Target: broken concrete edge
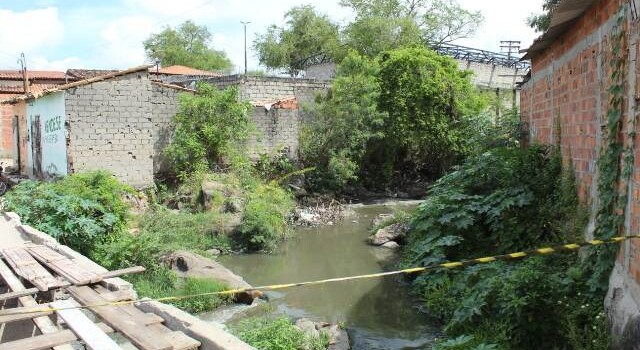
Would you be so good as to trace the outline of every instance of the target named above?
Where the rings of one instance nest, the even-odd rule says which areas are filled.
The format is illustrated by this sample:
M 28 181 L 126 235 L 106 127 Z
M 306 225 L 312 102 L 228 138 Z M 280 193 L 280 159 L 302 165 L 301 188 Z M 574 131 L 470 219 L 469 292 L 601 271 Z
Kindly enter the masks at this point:
M 248 350 L 255 349 L 224 330 L 223 326 L 216 323 L 203 321 L 192 315 L 174 306 L 147 299 L 148 301 L 136 303 L 137 307 L 146 312 L 152 312 L 163 318 L 166 326 L 175 331 L 180 331 L 201 342 L 200 350 Z M 28 239 L 34 243 L 45 245 L 81 264 L 91 271 L 98 273 L 108 272 L 108 270 L 67 246 L 58 243 L 53 237 L 30 226 L 22 224 L 19 215 L 13 212 L 4 212 L 3 215 Z M 100 284 L 112 291 L 125 291 L 130 292 L 133 299 L 137 299 L 137 295 L 131 283 L 119 278 L 104 279 Z
M 640 344 L 640 301 L 635 297 L 640 295 L 640 287 L 624 269 L 625 268 L 617 261 L 610 276 L 609 287 L 604 303 L 608 318 L 611 322 L 610 327 L 611 332 L 614 342 L 614 349 L 626 350 L 631 348 L 627 344 Z
M 165 321 L 165 325 L 173 330 L 180 331 L 193 338 L 201 342 L 200 350 L 250 350 L 255 349 L 239 339 L 225 330 L 222 325 L 212 322 L 206 322 L 190 314 L 185 312 L 174 306 L 150 300 L 143 301 L 135 305 L 143 311 L 153 313 L 162 317 Z

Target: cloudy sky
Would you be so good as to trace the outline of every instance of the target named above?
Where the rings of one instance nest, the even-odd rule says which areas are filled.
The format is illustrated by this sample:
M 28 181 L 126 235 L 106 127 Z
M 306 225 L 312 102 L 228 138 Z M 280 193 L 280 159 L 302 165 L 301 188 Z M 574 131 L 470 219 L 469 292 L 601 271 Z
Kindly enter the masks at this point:
M 249 43 L 270 24 L 282 25 L 284 12 L 293 6 L 310 3 L 339 23 L 346 23 L 353 14 L 338 5 L 338 0 L 132 0 L 94 0 L 90 1 L 74 0 L 0 0 L 0 22 L 4 28 L 0 31 L 0 69 L 16 69 L 19 52 L 25 52 L 29 69 L 106 68 L 125 68 L 141 64 L 146 62 L 141 42 L 152 33 L 160 31 L 166 25 L 174 26 L 188 19 L 207 26 L 213 35 L 213 47 L 226 51 L 239 72 L 243 62 L 243 35 L 241 21 L 251 21 L 246 32 Z M 461 40 L 458 44 L 495 51 L 500 51 L 499 40 L 521 40 L 524 48 L 528 46 L 537 35 L 525 23 L 525 19 L 532 13 L 540 11 L 542 0 L 513 1 L 509 0 L 458 0 L 463 7 L 481 11 L 486 19 L 475 37 Z M 260 68 L 249 46 L 249 69 Z

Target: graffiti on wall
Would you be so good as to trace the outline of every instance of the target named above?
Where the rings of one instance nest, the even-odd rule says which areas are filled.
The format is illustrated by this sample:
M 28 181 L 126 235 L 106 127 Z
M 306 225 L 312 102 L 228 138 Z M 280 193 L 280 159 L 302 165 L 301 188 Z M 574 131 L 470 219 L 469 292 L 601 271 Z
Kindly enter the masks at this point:
M 30 158 L 29 160 L 30 174 L 36 177 L 49 178 L 65 175 L 67 174 L 67 149 L 65 133 L 65 115 L 64 92 L 58 92 L 44 96 L 31 101 L 27 107 L 27 113 L 29 116 L 29 121 L 30 139 L 28 143 Z

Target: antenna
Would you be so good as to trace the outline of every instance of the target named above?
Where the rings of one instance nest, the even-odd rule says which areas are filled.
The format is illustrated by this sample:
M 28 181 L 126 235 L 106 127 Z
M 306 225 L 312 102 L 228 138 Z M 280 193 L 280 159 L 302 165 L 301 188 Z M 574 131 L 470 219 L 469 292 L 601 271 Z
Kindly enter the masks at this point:
M 29 93 L 29 85 L 27 71 L 27 67 L 26 58 L 24 52 L 21 52 L 19 59 L 17 61 L 21 68 L 20 70 L 22 74 L 23 78 L 23 89 L 25 94 Z

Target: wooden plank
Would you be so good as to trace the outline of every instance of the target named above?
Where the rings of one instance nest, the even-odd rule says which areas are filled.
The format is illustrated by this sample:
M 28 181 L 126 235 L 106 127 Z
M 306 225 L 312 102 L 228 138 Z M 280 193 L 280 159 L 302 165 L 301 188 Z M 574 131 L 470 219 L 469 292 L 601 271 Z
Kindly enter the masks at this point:
M 38 317 L 47 316 L 53 313 L 49 311 L 35 311 L 33 312 L 29 312 L 19 313 L 0 315 L 0 324 L 5 323 L 13 322 L 28 319 L 32 319 Z M 12 310 L 11 308 L 6 310 Z
M 165 326 L 160 324 L 156 324 L 149 327 L 164 335 L 165 339 L 172 345 L 174 350 L 192 350 L 197 349 L 201 344 L 200 342 L 188 336 L 180 331 L 173 331 Z
M 0 274 L 9 288 L 13 291 L 16 292 L 27 290 L 24 286 L 7 265 L 0 259 Z M 45 335 L 58 332 L 59 330 L 47 316 L 34 318 L 32 319 L 37 328 Z M 24 296 L 17 298 L 20 304 L 26 307 L 31 307 L 38 306 L 38 304 L 34 298 L 30 296 Z M 66 344 L 53 346 L 54 350 L 73 350 L 73 346 Z M 15 349 L 20 349 L 20 347 L 16 347 Z
M 27 280 L 37 288 L 42 291 L 46 291 L 51 288 L 60 286 L 60 282 L 55 278 L 43 267 L 23 248 L 7 248 L 1 250 L 6 260 L 11 266 L 16 274 Z
M 63 330 L 58 332 L 39 335 L 28 338 L 13 341 L 4 343 L 0 343 L 0 350 L 13 350 L 17 349 L 26 350 L 45 350 L 50 348 L 77 340 L 76 334 L 70 330 Z M 99 323 L 96 325 L 103 333 L 114 333 L 113 329 L 103 323 Z
M 100 274 L 100 276 L 104 279 L 117 277 L 122 275 L 138 273 L 146 271 L 145 270 L 145 268 L 141 266 L 133 266 L 135 267 L 131 267 L 123 269 L 115 270 Z
M 70 329 L 82 340 L 83 340 L 88 348 L 94 350 L 121 350 L 121 348 L 106 334 L 84 314 L 78 309 L 64 309 L 75 306 L 75 304 L 69 300 L 61 300 L 51 303 L 51 306 L 55 308 L 63 308 L 60 310 L 55 311 L 67 324 Z
M 30 288 L 22 291 L 14 292 L 10 292 L 2 294 L 0 294 L 0 301 L 8 300 L 17 298 L 22 296 L 26 296 L 36 294 L 39 290 L 36 288 Z
M 110 326 L 130 340 L 134 345 L 144 350 L 168 350 L 172 349 L 171 344 L 158 333 L 147 327 L 141 322 L 132 317 L 123 317 L 125 311 L 119 306 L 91 306 L 90 309 L 100 317 Z M 91 305 L 100 304 L 106 302 L 100 295 L 88 286 L 72 286 L 66 290 L 79 302 L 84 305 Z
M 37 260 L 44 264 L 51 269 L 68 280 L 75 285 L 84 285 L 101 281 L 102 277 L 81 267 L 74 261 L 46 246 L 40 245 L 32 245 L 27 247 L 27 251 Z

